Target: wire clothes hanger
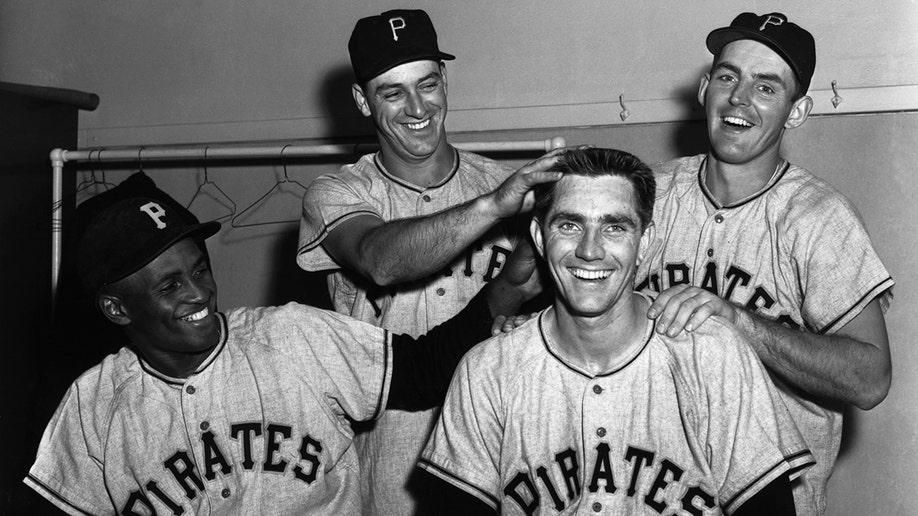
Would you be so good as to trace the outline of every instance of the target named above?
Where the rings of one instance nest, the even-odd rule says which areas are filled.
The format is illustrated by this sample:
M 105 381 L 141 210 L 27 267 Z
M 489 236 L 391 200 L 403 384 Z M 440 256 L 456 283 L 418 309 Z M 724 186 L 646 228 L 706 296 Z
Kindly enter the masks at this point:
M 218 205 L 223 208 L 227 208 L 230 210 L 227 214 L 216 217 L 210 220 L 222 222 L 234 216 L 236 212 L 237 206 L 230 196 L 223 191 L 217 184 L 209 179 L 207 164 L 207 155 L 208 147 L 204 148 L 204 162 L 203 166 L 204 180 L 198 187 L 195 193 L 185 208 L 190 210 L 193 203 L 201 196 L 202 200 L 205 196 L 210 198 Z M 216 191 L 214 192 L 205 190 L 205 186 Z
M 235 215 L 231 221 L 231 226 L 238 228 L 295 222 L 299 222 L 299 218 L 284 220 L 278 220 L 248 223 L 243 223 L 237 222 L 241 217 L 254 208 L 262 203 L 263 200 L 267 198 L 276 190 L 286 185 L 296 185 L 301 191 L 298 196 L 301 198 L 307 187 L 295 180 L 291 180 L 288 175 L 287 166 L 284 156 L 284 152 L 289 144 L 283 147 L 280 153 L 283 166 L 283 179 L 277 181 L 270 189 L 241 212 Z
M 90 168 L 89 177 L 78 183 L 69 198 L 75 199 L 83 192 L 95 187 L 100 188 L 106 191 L 116 186 L 116 185 L 107 181 L 101 159 L 101 155 L 102 149 L 98 149 L 95 160 L 92 157 L 92 149 L 86 161 L 92 165 Z M 65 199 L 60 199 L 52 204 L 52 212 L 54 212 L 64 205 Z M 59 226 L 56 222 L 52 230 L 60 230 Z M 95 163 L 99 163 L 98 177 Z

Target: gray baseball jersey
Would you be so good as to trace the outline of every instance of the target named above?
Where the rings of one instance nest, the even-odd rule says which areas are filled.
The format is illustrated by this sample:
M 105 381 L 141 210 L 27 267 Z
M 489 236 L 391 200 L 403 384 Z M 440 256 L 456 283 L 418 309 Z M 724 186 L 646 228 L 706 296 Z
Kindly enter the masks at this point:
M 493 338 L 470 351 L 457 369 L 440 417 L 419 466 L 475 496 L 505 514 L 729 514 L 779 476 L 787 474 L 793 478 L 814 462 L 780 397 L 751 348 L 731 327 L 714 318 L 697 331 L 670 338 L 653 332 L 653 323 L 648 320 L 644 342 L 609 371 L 594 376 L 569 360 L 545 330 L 546 319 L 553 313 L 551 308 L 510 333 Z
M 387 172 L 376 154 L 365 155 L 355 164 L 344 166 L 338 173 L 319 177 L 310 186 L 304 198 L 297 263 L 307 271 L 330 270 L 329 287 L 335 310 L 393 331 L 414 336 L 422 334 L 458 313 L 490 279 L 496 276 L 513 247 L 512 236 L 506 227 L 496 226 L 441 273 L 426 279 L 381 290 L 367 290 L 367 283 L 344 270 L 329 256 L 321 245 L 326 235 L 342 222 L 359 215 L 373 215 L 385 221 L 428 215 L 456 206 L 495 189 L 513 172 L 512 168 L 475 154 L 459 150 L 456 168 L 439 184 L 424 189 L 404 181 Z M 432 426 L 436 410 L 418 412 L 387 411 L 371 431 L 358 434 L 357 443 L 362 471 L 366 510 L 370 514 L 388 515 L 410 513 L 413 502 L 404 487 Z
M 233 310 L 221 317 L 222 340 L 208 359 L 186 380 L 162 376 L 126 347 L 83 374 L 71 387 L 45 431 L 35 462 L 24 482 L 69 514 L 220 514 L 360 514 L 358 463 L 348 419 L 369 420 L 382 414 L 391 379 L 391 336 L 385 330 L 330 312 L 291 303 L 283 307 Z
M 891 296 L 892 279 L 875 252 L 861 218 L 851 203 L 834 188 L 804 169 L 784 162 L 763 190 L 732 206 L 721 206 L 706 189 L 703 175 L 704 155 L 678 159 L 654 166 L 658 192 L 653 216 L 657 234 L 637 272 L 638 290 L 659 291 L 683 283 L 705 288 L 722 297 L 790 327 L 830 335 L 852 320 L 871 301 L 879 298 L 885 311 Z M 839 448 L 842 422 L 841 406 L 827 405 L 801 395 L 775 380 L 818 462 L 794 488 L 798 514 L 821 514 L 825 508 L 825 488 Z

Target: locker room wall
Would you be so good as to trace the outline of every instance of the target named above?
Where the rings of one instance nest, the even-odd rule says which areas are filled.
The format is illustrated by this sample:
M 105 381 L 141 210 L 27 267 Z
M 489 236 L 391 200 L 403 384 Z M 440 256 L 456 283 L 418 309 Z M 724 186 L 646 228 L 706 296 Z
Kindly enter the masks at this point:
M 896 112 L 917 107 L 918 5 L 909 0 L 896 0 L 864 10 L 860 1 L 844 0 L 818 9 L 787 0 L 738 4 L 725 0 L 692 3 L 689 13 L 668 9 L 669 4 L 615 3 L 581 0 L 563 6 L 545 1 L 491 3 L 477 0 L 455 8 L 431 0 L 412 3 L 429 10 L 440 32 L 441 46 L 460 58 L 448 64 L 451 110 L 447 124 L 455 140 L 520 139 L 565 136 L 570 144 L 589 143 L 624 148 L 650 162 L 704 150 L 704 129 L 699 122 L 669 122 L 699 117 L 693 101 L 698 76 L 711 59 L 703 47 L 704 35 L 743 9 L 759 12 L 782 10 L 816 33 L 819 56 L 813 92 L 819 114 L 787 137 L 787 156 L 835 184 L 859 206 L 878 251 L 897 282 L 894 302 L 887 316 L 894 361 L 894 383 L 888 399 L 871 412 L 856 412 L 848 419 L 842 456 L 830 486 L 830 516 L 857 514 L 911 515 L 916 497 L 911 471 L 918 460 L 918 352 L 912 342 L 918 331 L 918 284 L 910 270 L 918 249 L 915 165 L 918 161 L 918 114 Z M 347 92 L 349 76 L 345 46 L 352 24 L 358 17 L 409 3 L 382 1 L 343 4 L 339 2 L 180 2 L 11 0 L 0 6 L 0 80 L 77 89 L 98 93 L 103 101 L 95 112 L 80 114 L 81 147 L 362 135 L 372 131 L 357 115 Z M 210 242 L 223 307 L 315 299 L 323 283 L 299 271 L 293 262 L 296 224 L 225 229 Z M 278 163 L 208 164 L 208 174 L 243 208 L 268 189 L 284 174 Z M 144 169 L 165 190 L 187 203 L 203 176 L 202 166 L 187 163 L 177 168 L 146 164 Z M 288 175 L 306 185 L 318 174 L 338 168 L 335 162 L 289 162 Z M 295 215 L 296 201 L 288 195 L 258 214 L 264 220 Z M 879 109 L 883 114 L 831 116 L 829 81 L 839 80 L 840 114 Z M 118 182 L 136 167 L 108 173 L 110 182 Z M 632 115 L 620 121 L 619 93 Z

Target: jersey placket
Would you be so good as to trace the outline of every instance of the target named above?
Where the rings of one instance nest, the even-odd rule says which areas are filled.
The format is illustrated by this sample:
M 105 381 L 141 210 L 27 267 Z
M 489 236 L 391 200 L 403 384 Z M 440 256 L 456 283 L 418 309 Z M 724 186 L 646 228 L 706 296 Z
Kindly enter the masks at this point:
M 450 276 L 445 276 L 445 270 L 433 275 L 435 280 L 427 283 L 424 287 L 427 326 L 431 327 L 441 323 L 454 314 L 456 301 L 452 297 L 456 296 L 450 283 Z M 438 190 L 426 190 L 419 193 L 416 202 L 416 216 L 425 216 L 442 211 L 450 206 L 440 206 Z M 452 267 L 448 264 L 447 268 Z
M 607 376 L 593 378 L 586 383 L 582 396 L 582 408 L 583 462 L 580 466 L 581 497 L 580 506 L 590 513 L 599 514 L 609 513 L 611 505 L 604 495 L 609 494 L 616 488 L 611 482 L 607 483 L 605 478 L 594 479 L 594 471 L 597 467 L 597 462 L 605 462 L 598 456 L 602 453 L 609 457 L 609 442 L 614 431 L 610 426 L 612 419 L 617 417 L 611 382 L 609 382 Z M 613 477 L 613 472 L 609 468 L 608 477 Z M 611 468 L 611 463 L 601 466 Z M 590 485 L 593 481 L 598 483 L 594 486 Z
M 719 250 L 714 243 L 724 241 L 724 235 L 727 231 L 727 222 L 728 210 L 721 208 L 710 212 L 701 229 L 701 233 L 693 264 L 691 284 L 704 288 L 718 295 L 722 295 L 724 286 L 720 284 L 719 272 L 724 264 L 719 263 Z
M 223 476 L 220 471 L 216 471 L 217 477 L 213 485 L 208 481 L 206 468 L 207 460 L 204 454 L 204 450 L 207 445 L 205 441 L 205 434 L 213 435 L 212 423 L 209 419 L 207 407 L 211 405 L 210 390 L 205 377 L 209 371 L 205 371 L 199 375 L 195 375 L 189 378 L 182 387 L 182 398 L 181 403 L 185 429 L 188 440 L 188 448 L 193 457 L 193 463 L 188 467 L 194 467 L 193 471 L 187 471 L 184 488 L 196 490 L 202 498 L 202 505 L 208 507 L 208 513 L 220 514 L 224 513 L 227 504 L 232 505 L 232 490 L 222 482 Z

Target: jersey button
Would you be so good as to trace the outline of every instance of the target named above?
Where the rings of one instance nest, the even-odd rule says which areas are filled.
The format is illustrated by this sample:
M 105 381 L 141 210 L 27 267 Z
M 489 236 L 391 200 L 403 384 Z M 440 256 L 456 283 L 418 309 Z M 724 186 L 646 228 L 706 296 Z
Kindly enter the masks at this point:
M 221 492 L 221 496 L 224 498 L 229 498 L 231 494 L 231 492 L 229 488 L 224 488 Z
M 602 427 L 599 427 L 596 431 L 596 435 L 600 437 L 604 437 L 606 434 L 606 429 Z
M 592 506 L 592 510 L 597 513 L 601 512 L 602 508 L 602 504 L 598 502 L 594 502 Z
M 715 215 L 714 219 L 717 224 L 721 223 L 725 220 L 724 219 L 723 215 L 718 213 L 718 214 Z
M 603 390 L 601 386 L 597 385 L 594 385 L 593 388 L 593 392 L 596 394 L 601 394 Z
M 186 392 L 189 394 L 194 394 L 196 390 L 195 389 L 193 386 L 189 385 L 190 386 L 186 386 Z
M 209 423 L 206 421 L 204 421 L 200 423 L 200 429 L 203 431 L 207 431 L 209 428 Z
M 441 287 L 442 288 L 437 288 L 436 293 L 439 296 L 444 296 L 446 291 L 445 290 L 445 289 Z
M 711 248 L 709 248 L 706 253 L 708 257 L 712 257 L 714 254 L 714 250 Z
M 425 194 L 422 198 L 425 202 L 429 202 L 431 201 L 431 197 L 429 195 Z

